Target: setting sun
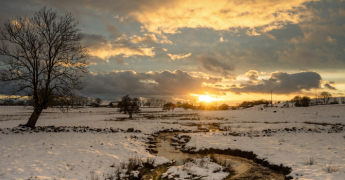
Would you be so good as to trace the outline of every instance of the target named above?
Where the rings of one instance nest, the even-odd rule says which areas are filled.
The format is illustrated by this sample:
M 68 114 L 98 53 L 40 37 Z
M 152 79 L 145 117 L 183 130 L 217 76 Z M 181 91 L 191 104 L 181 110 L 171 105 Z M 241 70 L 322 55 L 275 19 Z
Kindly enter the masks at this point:
M 216 98 L 211 97 L 208 95 L 201 95 L 198 97 L 199 101 L 207 102 L 211 102 L 217 100 Z

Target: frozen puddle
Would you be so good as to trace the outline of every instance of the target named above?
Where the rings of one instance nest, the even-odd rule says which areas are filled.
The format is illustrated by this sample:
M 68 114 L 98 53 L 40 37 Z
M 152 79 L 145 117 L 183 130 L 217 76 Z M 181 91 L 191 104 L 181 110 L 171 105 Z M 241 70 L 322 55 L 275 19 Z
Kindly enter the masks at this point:
M 245 179 L 249 180 L 254 179 L 263 179 L 267 180 L 269 179 L 280 180 L 284 180 L 285 176 L 281 174 L 277 174 L 277 173 L 267 168 L 257 164 L 250 160 L 243 158 L 229 155 L 217 154 L 212 154 L 213 158 L 216 159 L 218 164 L 225 164 L 229 165 L 230 164 L 233 171 L 226 179 L 233 179 L 231 180 L 240 179 Z M 184 153 L 180 151 L 180 147 L 171 145 L 175 141 L 172 141 L 176 133 L 160 133 L 157 139 L 157 146 L 158 156 L 162 156 L 170 160 L 174 160 L 176 163 L 175 169 L 179 167 L 182 169 L 185 167 L 185 163 L 189 163 L 185 160 L 194 158 L 201 159 L 206 156 L 209 158 L 210 154 L 194 154 Z M 210 176 L 208 176 L 208 178 L 201 178 L 204 179 L 215 179 Z M 213 168 L 212 164 L 211 166 L 206 168 Z M 173 179 L 184 179 L 182 178 L 175 178 Z M 167 172 L 171 171 L 171 167 Z

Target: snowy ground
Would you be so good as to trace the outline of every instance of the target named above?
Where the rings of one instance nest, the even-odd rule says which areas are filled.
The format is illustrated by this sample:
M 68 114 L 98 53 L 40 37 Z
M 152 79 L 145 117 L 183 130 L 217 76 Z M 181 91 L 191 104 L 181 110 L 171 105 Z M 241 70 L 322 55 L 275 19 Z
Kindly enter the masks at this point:
M 214 179 L 222 179 L 226 178 L 229 174 L 228 172 L 223 172 L 223 167 L 211 161 L 209 157 L 206 157 L 202 158 L 196 158 L 191 160 L 183 165 L 179 166 L 173 166 L 169 168 L 167 172 L 161 176 L 170 179 L 182 180 L 185 179 L 199 179 L 203 180 Z
M 108 173 L 113 173 L 114 168 L 110 167 L 119 165 L 121 161 L 128 161 L 129 157 L 147 158 L 153 156 L 146 151 L 146 138 L 152 133 L 167 129 L 192 130 L 197 130 L 197 126 L 207 128 L 209 123 L 217 123 L 221 129 L 226 129 L 228 131 L 187 134 L 192 137 L 187 146 L 199 149 L 212 147 L 222 149 L 231 148 L 252 151 L 261 158 L 266 158 L 270 163 L 286 165 L 292 168 L 291 176 L 297 179 L 328 179 L 341 180 L 345 179 L 345 130 L 341 130 L 345 117 L 345 106 L 338 105 L 301 108 L 269 108 L 261 110 L 260 106 L 248 109 L 223 111 L 186 111 L 176 108 L 174 112 L 153 113 L 162 110 L 157 108 L 146 108 L 142 110 L 147 114 L 153 114 L 153 118 L 145 118 L 141 116 L 135 116 L 133 120 L 115 121 L 127 115 L 116 113 L 115 109 L 107 108 L 93 108 L 73 110 L 68 113 L 63 113 L 56 109 L 45 110 L 35 126 L 88 126 L 92 128 L 117 128 L 125 130 L 132 127 L 142 133 L 129 133 L 125 132 L 109 133 L 78 132 L 38 133 L 0 134 L 0 179 L 98 179 L 104 179 Z M 12 128 L 21 124 L 25 124 L 32 111 L 30 108 L 0 106 L 0 128 Z M 156 157 L 156 165 L 169 161 L 163 157 Z M 189 116 L 173 117 L 162 117 L 171 114 L 190 114 Z M 282 131 L 286 128 L 291 129 L 298 129 L 295 131 Z M 269 129 L 271 133 L 262 132 Z M 232 136 L 237 133 L 241 136 Z M 310 163 L 312 158 L 315 163 Z

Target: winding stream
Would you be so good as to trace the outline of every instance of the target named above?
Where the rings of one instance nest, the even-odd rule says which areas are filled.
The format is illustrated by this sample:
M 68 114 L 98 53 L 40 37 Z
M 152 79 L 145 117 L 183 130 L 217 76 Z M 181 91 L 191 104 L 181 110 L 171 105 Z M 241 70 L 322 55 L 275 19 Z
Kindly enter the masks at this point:
M 272 179 L 277 180 L 284 180 L 285 176 L 277 173 L 267 168 L 257 164 L 250 160 L 243 158 L 229 155 L 217 154 L 213 154 L 216 160 L 222 162 L 226 161 L 226 163 L 230 163 L 235 173 L 226 179 L 235 180 L 245 179 L 248 180 L 261 179 L 268 180 Z M 179 150 L 179 146 L 172 146 L 173 141 L 170 139 L 174 138 L 176 133 L 160 133 L 157 138 L 157 146 L 156 150 L 158 151 L 157 155 L 162 156 L 170 160 L 175 160 L 177 165 L 183 165 L 185 159 L 190 158 L 195 158 L 205 156 L 200 154 L 192 154 L 184 153 Z

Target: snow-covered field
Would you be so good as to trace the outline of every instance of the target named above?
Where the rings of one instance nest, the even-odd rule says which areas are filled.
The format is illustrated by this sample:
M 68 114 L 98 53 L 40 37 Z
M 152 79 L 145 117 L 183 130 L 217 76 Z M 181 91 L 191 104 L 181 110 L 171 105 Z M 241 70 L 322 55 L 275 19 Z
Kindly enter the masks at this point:
M 0 179 L 102 179 L 115 171 L 114 166 L 118 166 L 122 162 L 126 162 L 131 157 L 138 157 L 143 159 L 154 156 L 145 150 L 147 146 L 145 143 L 150 134 L 168 129 L 185 130 L 196 130 L 201 127 L 208 127 L 209 123 L 218 124 L 220 129 L 226 129 L 226 131 L 201 133 L 187 133 L 192 137 L 186 146 L 200 149 L 213 147 L 219 149 L 239 149 L 247 151 L 253 151 L 260 158 L 264 158 L 277 165 L 281 164 L 292 168 L 291 176 L 297 179 L 316 179 L 320 180 L 327 179 L 341 180 L 345 179 L 345 131 L 343 127 L 345 119 L 345 105 L 319 106 L 294 108 L 268 108 L 261 110 L 261 106 L 240 110 L 216 111 L 186 111 L 177 108 L 172 112 L 152 112 L 162 110 L 158 108 L 144 108 L 143 112 L 152 117 L 148 118 L 141 115 L 135 115 L 133 120 L 119 120 L 119 118 L 128 116 L 116 113 L 116 109 L 108 108 L 92 108 L 72 110 L 67 113 L 63 113 L 56 109 L 49 109 L 45 110 L 35 126 L 87 126 L 91 128 L 112 128 L 125 130 L 116 133 L 98 132 L 67 132 L 49 133 L 45 132 L 33 133 L 26 132 L 16 133 L 10 133 L 4 128 L 12 128 L 21 124 L 25 124 L 32 111 L 30 108 L 0 106 L 0 128 L 9 133 L 7 134 L 0 133 Z M 156 157 L 155 165 L 169 162 L 165 157 Z M 136 133 L 125 132 L 129 128 L 141 131 Z

